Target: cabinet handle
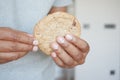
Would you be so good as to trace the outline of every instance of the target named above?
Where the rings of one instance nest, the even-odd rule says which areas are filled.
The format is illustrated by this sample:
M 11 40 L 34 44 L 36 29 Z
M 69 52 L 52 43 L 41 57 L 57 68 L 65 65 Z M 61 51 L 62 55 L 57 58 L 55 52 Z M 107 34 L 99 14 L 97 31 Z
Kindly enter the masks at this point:
M 114 24 L 105 24 L 104 27 L 106 29 L 115 29 L 116 27 L 116 25 Z
M 115 75 L 116 71 L 115 73 L 115 70 L 110 70 L 110 75 Z

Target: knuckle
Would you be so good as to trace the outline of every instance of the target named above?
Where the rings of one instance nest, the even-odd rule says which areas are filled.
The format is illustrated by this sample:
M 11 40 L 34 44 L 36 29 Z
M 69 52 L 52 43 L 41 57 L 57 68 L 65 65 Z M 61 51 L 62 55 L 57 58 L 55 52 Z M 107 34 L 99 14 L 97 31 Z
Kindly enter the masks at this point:
M 18 37 L 15 33 L 14 35 L 11 31 L 11 34 L 10 34 L 14 42 L 15 41 L 19 38 Z
M 74 55 L 76 59 L 79 58 L 80 54 L 78 53 L 77 53 Z
M 89 45 L 86 41 L 84 45 L 81 45 L 81 49 L 82 48 L 84 52 L 88 52 L 90 47 L 89 46 Z
M 82 46 L 81 44 L 81 48 L 84 50 L 86 50 L 88 48 L 87 44 L 83 44 Z
M 25 42 L 25 43 L 32 44 L 33 43 L 33 39 L 27 36 L 23 35 Z
M 18 58 L 20 58 L 26 55 L 28 52 L 21 52 L 17 55 L 19 55 Z
M 14 54 L 7 59 L 8 61 L 17 60 L 18 58 L 18 54 Z
M 66 65 L 71 66 L 75 63 L 74 62 L 73 60 L 67 60 L 66 63 Z
M 76 61 L 80 61 L 82 57 L 80 53 L 75 55 L 75 59 Z
M 57 64 L 58 66 L 62 67 L 66 66 L 62 63 Z
M 26 42 L 27 40 L 29 44 L 29 41 L 32 45 L 33 40 L 30 39 L 32 38 L 26 37 L 25 36 L 26 40 Z
M 13 32 L 12 31 L 10 35 L 12 36 L 13 40 L 13 41 L 17 41 L 21 39 L 21 35 L 18 33 L 14 31 Z
M 13 60 L 17 60 L 19 58 L 18 55 L 15 55 L 10 58 Z
M 84 53 L 83 54 L 83 58 L 87 58 L 86 57 L 88 53 L 88 52 Z
M 78 56 L 76 58 L 77 63 L 78 62 L 82 59 Z
M 13 42 L 11 48 L 12 51 L 17 51 L 18 45 L 16 42 Z
M 83 59 L 78 63 L 81 65 L 85 63 L 85 60 Z
M 76 60 L 74 63 L 75 67 L 76 66 L 79 64 Z

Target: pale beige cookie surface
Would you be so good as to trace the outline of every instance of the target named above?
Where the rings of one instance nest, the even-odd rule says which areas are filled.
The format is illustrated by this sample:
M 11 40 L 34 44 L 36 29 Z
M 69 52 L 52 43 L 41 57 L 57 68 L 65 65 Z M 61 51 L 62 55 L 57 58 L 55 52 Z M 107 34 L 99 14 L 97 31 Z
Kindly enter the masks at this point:
M 52 14 L 51 14 L 45 17 L 36 24 L 34 30 L 34 35 L 37 40 L 38 40 L 39 44 L 38 47 L 39 45 L 40 50 L 46 54 L 50 55 L 52 51 L 52 49 L 50 47 L 50 43 L 56 41 L 56 37 L 59 36 L 65 36 L 67 34 L 73 34 L 79 37 L 80 37 L 80 31 L 81 33 L 80 25 L 77 19 L 73 16 L 67 13 L 61 12 L 57 12 Z

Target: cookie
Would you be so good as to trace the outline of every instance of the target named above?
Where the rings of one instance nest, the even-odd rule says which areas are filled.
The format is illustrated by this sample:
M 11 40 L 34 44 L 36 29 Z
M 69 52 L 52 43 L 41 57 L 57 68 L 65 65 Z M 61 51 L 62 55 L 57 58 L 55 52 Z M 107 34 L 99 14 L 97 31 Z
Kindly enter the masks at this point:
M 59 36 L 65 36 L 67 34 L 72 34 L 77 36 L 80 37 L 81 28 L 80 27 L 79 21 L 73 16 L 67 13 L 63 12 L 56 12 L 52 14 L 49 14 L 49 15 L 45 17 L 36 24 L 34 28 L 34 35 L 37 40 L 38 40 L 39 44 L 40 45 L 38 45 L 41 51 L 46 54 L 50 55 L 52 51 L 52 48 L 51 50 L 50 45 L 51 43 L 56 41 L 56 37 Z

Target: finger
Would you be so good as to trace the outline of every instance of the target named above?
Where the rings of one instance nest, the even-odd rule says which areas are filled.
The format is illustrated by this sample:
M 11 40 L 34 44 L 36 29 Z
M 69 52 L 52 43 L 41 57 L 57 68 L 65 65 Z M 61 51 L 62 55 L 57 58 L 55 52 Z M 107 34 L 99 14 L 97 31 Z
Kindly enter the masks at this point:
M 77 61 L 76 63 L 75 61 L 74 64 L 70 66 L 63 63 L 63 62 L 58 56 L 57 58 L 57 54 L 54 52 L 52 52 L 51 55 L 53 59 L 57 65 L 63 68 L 68 68 L 66 69 L 71 68 L 72 68 L 78 65 Z
M 71 35 L 67 35 L 65 36 L 66 40 L 67 40 L 72 43 L 80 49 L 82 50 L 80 51 L 87 52 L 89 51 L 89 46 L 87 42 L 83 40 L 76 36 Z
M 74 64 L 74 61 L 71 56 L 66 53 L 57 43 L 53 43 L 51 46 L 57 55 L 62 61 L 64 64 L 70 66 Z
M 15 60 L 18 58 L 18 54 L 10 53 L 0 53 L 0 60 L 4 61 L 8 61 Z
M 12 61 L 10 60 L 0 60 L 0 64 L 6 63 Z
M 67 41 L 62 37 L 58 37 L 57 40 L 57 42 L 61 45 L 59 46 L 63 46 L 62 47 L 74 60 L 78 62 L 83 58 L 83 55 L 81 51 L 76 47 L 72 44 Z
M 23 52 L 32 51 L 33 47 L 33 45 L 27 44 L 16 42 L 6 41 L 0 40 L 0 52 Z
M 80 64 L 76 62 L 74 62 L 74 64 L 70 66 L 66 66 L 67 70 L 69 68 L 73 68 L 77 66 L 78 65 Z
M 55 52 L 52 52 L 51 55 L 54 61 L 57 65 L 61 67 L 65 67 L 65 65 L 59 58 L 59 56 L 58 58 Z
M 18 58 L 16 59 L 18 59 L 26 55 L 28 52 L 13 52 L 14 54 L 18 54 Z
M 34 46 L 32 50 L 33 52 L 37 52 L 39 48 L 37 47 L 39 46 Z
M 74 62 L 74 64 L 70 66 L 65 64 L 64 63 L 58 56 L 57 53 L 53 52 L 52 51 L 51 55 L 53 59 L 57 65 L 63 68 L 72 68 L 80 64 L 76 62 Z
M 20 58 L 27 54 L 27 52 L 6 52 L 4 53 L 0 53 L 0 63 L 4 63 L 8 62 L 19 59 Z
M 32 44 L 34 39 L 33 36 L 24 32 L 19 31 L 8 28 L 3 28 L 0 30 L 0 34 L 2 34 L 0 37 L 1 40 L 8 40 L 15 41 L 28 44 Z

